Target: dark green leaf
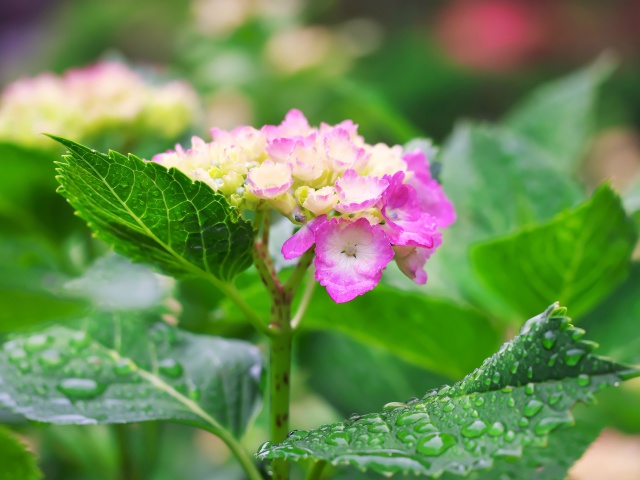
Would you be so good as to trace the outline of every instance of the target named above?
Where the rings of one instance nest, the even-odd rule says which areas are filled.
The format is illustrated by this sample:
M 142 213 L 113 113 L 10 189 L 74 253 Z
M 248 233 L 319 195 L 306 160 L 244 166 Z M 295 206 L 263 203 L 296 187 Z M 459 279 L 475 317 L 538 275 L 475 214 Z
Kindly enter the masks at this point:
M 443 384 L 447 379 L 403 361 L 388 351 L 379 347 L 364 344 L 339 333 L 326 331 L 309 333 L 303 338 L 297 351 L 301 361 L 301 365 L 308 376 L 307 384 L 320 395 L 325 398 L 345 416 L 355 412 L 365 412 L 374 410 L 391 398 L 410 398 L 418 391 L 424 390 L 426 386 L 433 387 Z M 370 380 L 375 377 L 375 381 Z
M 37 480 L 42 478 L 42 474 L 37 467 L 35 456 L 27 450 L 26 446 L 14 437 L 12 433 L 8 428 L 0 426 L 0 466 L 1 464 L 0 477 L 1 480 Z
M 528 98 L 508 114 L 504 122 L 507 128 L 529 139 L 548 152 L 555 160 L 555 165 L 561 170 L 567 172 L 575 168 L 592 130 L 595 111 L 595 106 L 598 87 L 608 77 L 612 70 L 612 60 L 604 55 L 587 68 L 536 89 Z
M 324 291 L 317 291 L 304 319 L 304 327 L 340 331 L 364 343 L 380 347 L 411 363 L 452 378 L 459 378 L 489 355 L 500 343 L 499 335 L 487 318 L 474 310 L 460 307 L 448 301 L 429 298 L 419 294 L 403 292 L 397 289 L 380 285 L 373 294 L 357 298 L 345 304 L 335 304 Z
M 477 246 L 472 252 L 475 271 L 495 293 L 511 304 L 524 318 L 556 299 L 570 306 L 577 316 L 584 315 L 610 293 L 628 274 L 629 262 L 636 238 L 634 226 L 627 218 L 619 198 L 607 185 L 597 190 L 589 201 L 577 208 L 562 214 L 547 224 L 524 230 L 514 235 Z
M 136 422 L 162 419 L 188 422 L 211 430 L 228 429 L 237 434 L 243 430 L 252 416 L 258 403 L 261 362 L 258 350 L 246 342 L 189 334 L 161 322 L 155 323 L 132 317 L 95 316 L 81 321 L 75 326 L 54 326 L 36 334 L 17 336 L 5 344 L 0 354 L 0 403 L 31 419 L 49 423 L 68 424 Z
M 212 276 L 218 279 L 229 280 L 252 264 L 253 231 L 251 224 L 240 217 L 236 209 L 229 205 L 224 196 L 214 191 L 203 182 L 193 181 L 177 169 L 168 169 L 154 162 L 145 162 L 132 155 L 126 157 L 113 151 L 106 155 L 65 139 L 53 137 L 69 149 L 70 154 L 58 163 L 60 191 L 95 232 L 98 237 L 113 245 L 118 252 L 135 260 L 151 263 L 167 273 L 176 276 Z
M 554 305 L 525 324 L 516 338 L 506 344 L 480 367 L 452 387 L 446 386 L 428 392 L 420 399 L 407 402 L 387 404 L 382 413 L 351 417 L 348 421 L 324 426 L 317 430 L 292 432 L 286 440 L 279 444 L 266 443 L 257 455 L 261 458 L 286 458 L 297 461 L 308 458 L 324 460 L 336 465 L 352 465 L 362 470 L 370 470 L 389 475 L 406 472 L 436 477 L 444 472 L 461 475 L 476 471 L 482 472 L 503 461 L 517 461 L 524 457 L 522 451 L 548 447 L 550 433 L 571 426 L 574 421 L 569 409 L 578 401 L 590 402 L 594 392 L 625 379 L 640 375 L 640 371 L 590 353 L 597 345 L 580 339 L 585 331 L 574 328 L 564 313 Z M 527 469 L 518 470 L 514 479 L 529 479 Z M 562 453 L 549 450 L 550 459 Z

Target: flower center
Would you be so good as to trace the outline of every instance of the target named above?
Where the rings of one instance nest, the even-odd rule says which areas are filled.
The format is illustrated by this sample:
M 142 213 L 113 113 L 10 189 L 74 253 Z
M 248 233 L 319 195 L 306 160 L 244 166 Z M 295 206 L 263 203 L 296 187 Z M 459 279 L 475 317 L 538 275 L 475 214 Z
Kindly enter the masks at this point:
M 350 256 L 356 257 L 357 249 L 357 244 L 353 245 L 349 244 L 341 253 L 344 253 Z

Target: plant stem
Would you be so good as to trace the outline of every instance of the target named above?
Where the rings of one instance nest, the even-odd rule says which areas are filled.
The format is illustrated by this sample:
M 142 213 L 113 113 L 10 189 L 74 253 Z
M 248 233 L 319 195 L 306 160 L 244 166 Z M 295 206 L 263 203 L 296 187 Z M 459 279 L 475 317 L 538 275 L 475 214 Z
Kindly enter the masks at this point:
M 233 435 L 225 429 L 221 429 L 201 427 L 220 438 L 227 446 L 243 468 L 248 480 L 263 480 L 262 476 L 255 464 L 253 458 Z
M 284 292 L 280 292 L 280 294 L 273 298 L 271 327 L 273 332 L 270 344 L 269 369 L 270 414 L 271 442 L 282 442 L 286 437 L 289 431 L 290 376 L 291 366 L 292 331 L 290 325 L 291 297 Z M 289 480 L 289 464 L 284 458 L 272 461 L 273 480 Z
M 306 476 L 306 480 L 320 480 L 322 471 L 326 465 L 326 461 L 322 460 L 315 462 L 309 469 Z

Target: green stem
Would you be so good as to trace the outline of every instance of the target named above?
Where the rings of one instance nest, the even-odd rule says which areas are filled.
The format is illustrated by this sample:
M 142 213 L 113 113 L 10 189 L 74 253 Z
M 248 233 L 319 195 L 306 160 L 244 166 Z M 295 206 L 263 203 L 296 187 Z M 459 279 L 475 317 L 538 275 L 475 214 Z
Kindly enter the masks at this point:
M 290 325 L 290 318 L 291 298 L 283 292 L 273 299 L 271 327 L 274 333 L 270 341 L 269 370 L 270 414 L 271 442 L 282 442 L 286 437 L 289 431 L 290 378 L 291 370 L 291 357 L 292 331 Z M 272 480 L 289 480 L 289 463 L 283 459 L 277 459 L 272 462 Z
M 248 480 L 263 480 L 262 476 L 255 464 L 253 458 L 240 443 L 231 433 L 224 429 L 209 428 L 201 427 L 220 438 L 227 446 L 243 468 Z
M 303 317 L 309 305 L 312 298 L 316 283 L 317 283 L 313 277 L 313 273 L 314 269 L 312 268 L 309 273 L 309 277 L 306 282 L 300 303 L 296 312 L 291 321 L 291 327 L 294 332 L 299 328 Z
M 306 476 L 306 480 L 320 480 L 322 471 L 326 465 L 326 461 L 322 460 L 315 462 L 309 469 Z

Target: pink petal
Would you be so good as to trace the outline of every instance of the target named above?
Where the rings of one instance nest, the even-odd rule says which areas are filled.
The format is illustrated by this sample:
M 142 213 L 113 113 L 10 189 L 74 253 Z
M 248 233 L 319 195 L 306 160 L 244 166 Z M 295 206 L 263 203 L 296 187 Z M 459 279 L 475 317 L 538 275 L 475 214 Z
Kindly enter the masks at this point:
M 422 204 L 422 210 L 436 218 L 440 228 L 445 228 L 452 224 L 456 218 L 456 214 L 453 205 L 447 197 L 439 183 L 431 177 L 429 163 L 424 154 L 421 150 L 417 149 L 412 152 L 405 154 L 403 158 L 406 162 L 408 166 L 408 170 L 413 173 L 412 178 L 407 182 L 414 187 L 418 193 Z
M 366 219 L 361 218 L 353 222 L 340 218 L 325 222 L 318 227 L 316 233 L 316 257 L 315 261 L 316 271 L 316 279 L 321 285 L 325 286 L 332 299 L 338 303 L 346 302 L 374 288 L 378 283 L 385 267 L 393 257 L 393 250 L 390 245 L 388 237 L 380 227 L 370 225 Z
M 389 184 L 388 179 L 369 176 L 359 176 L 356 171 L 352 169 L 347 169 L 342 178 L 338 179 L 335 183 L 336 190 L 340 203 L 333 208 L 338 211 L 345 213 L 352 213 L 364 210 L 373 206 L 380 200 L 382 194 L 387 188 Z
M 299 257 L 312 247 L 315 242 L 315 232 L 322 223 L 327 222 L 327 218 L 326 215 L 322 215 L 313 219 L 299 229 L 295 234 L 285 241 L 281 249 L 281 253 L 285 259 L 290 260 Z

